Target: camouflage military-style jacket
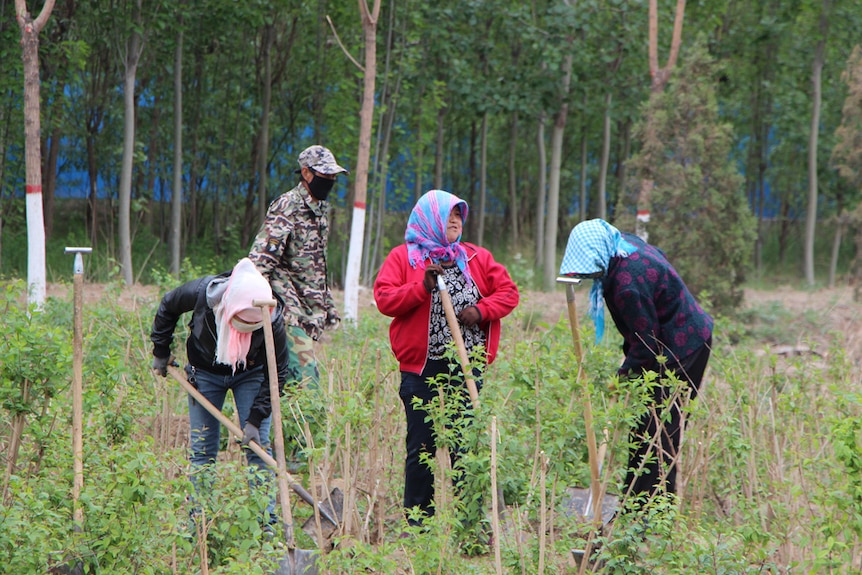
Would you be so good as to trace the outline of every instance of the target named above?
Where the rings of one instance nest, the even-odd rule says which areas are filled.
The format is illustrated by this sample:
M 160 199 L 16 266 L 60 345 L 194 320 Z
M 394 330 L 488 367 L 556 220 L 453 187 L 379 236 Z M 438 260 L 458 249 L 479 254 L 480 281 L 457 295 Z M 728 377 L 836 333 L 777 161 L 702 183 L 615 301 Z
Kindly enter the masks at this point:
M 329 230 L 328 203 L 312 201 L 300 182 L 295 188 L 281 195 L 269 206 L 264 222 L 254 241 L 249 257 L 271 284 L 273 289 L 285 302 L 285 323 L 303 328 L 309 336 L 316 340 L 320 337 L 325 326 L 339 320 L 327 281 L 326 250 Z

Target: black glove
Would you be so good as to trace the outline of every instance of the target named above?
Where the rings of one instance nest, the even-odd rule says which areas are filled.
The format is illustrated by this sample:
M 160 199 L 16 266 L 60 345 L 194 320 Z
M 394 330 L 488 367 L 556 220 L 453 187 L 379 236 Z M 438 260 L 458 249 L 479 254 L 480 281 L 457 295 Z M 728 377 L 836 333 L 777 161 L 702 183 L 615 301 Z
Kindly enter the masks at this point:
M 243 437 L 241 443 L 243 446 L 247 446 L 252 440 L 259 445 L 261 445 L 260 433 L 258 427 L 252 424 L 247 422 L 244 428 L 243 433 Z
M 165 358 L 154 357 L 152 365 L 152 369 L 159 375 L 163 377 L 167 377 L 167 366 L 170 365 L 174 367 L 178 367 L 179 365 L 172 356 L 164 357 Z
M 461 311 L 458 315 L 458 319 L 464 326 L 469 327 L 479 324 L 482 320 L 481 313 L 476 306 L 468 306 Z

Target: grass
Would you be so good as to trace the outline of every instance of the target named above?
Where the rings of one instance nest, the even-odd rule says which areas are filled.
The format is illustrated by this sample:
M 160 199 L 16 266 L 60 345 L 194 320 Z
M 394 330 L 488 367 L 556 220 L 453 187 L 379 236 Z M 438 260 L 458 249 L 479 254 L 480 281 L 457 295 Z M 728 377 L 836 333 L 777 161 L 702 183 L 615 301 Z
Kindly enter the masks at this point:
M 208 513 L 206 548 L 187 536 L 186 399 L 179 386 L 150 373 L 149 326 L 157 301 L 148 301 L 134 310 L 120 305 L 116 291 L 84 311 L 84 447 L 83 529 L 77 532 L 71 522 L 72 457 L 70 452 L 71 296 L 28 318 L 15 295 L 21 284 L 10 284 L 1 301 L 7 328 L 3 348 L 0 449 L 11 462 L 13 422 L 22 421 L 16 461 L 9 468 L 0 515 L 0 562 L 14 573 L 37 573 L 74 558 L 94 573 L 271 573 L 285 548 L 261 536 L 257 515 L 263 504 L 247 488 L 242 453 L 226 434 Z M 862 524 L 862 404 L 857 371 L 836 338 L 815 354 L 780 355 L 773 352 L 775 344 L 793 344 L 815 335 L 830 335 L 815 312 L 795 313 L 776 304 L 763 304 L 736 318 L 718 318 L 711 363 L 703 392 L 690 408 L 683 447 L 679 506 L 658 501 L 647 511 L 648 531 L 640 520 L 620 517 L 602 537 L 603 573 L 858 573 Z M 319 391 L 303 390 L 283 400 L 284 432 L 307 446 L 301 483 L 321 496 L 338 486 L 344 493 L 344 526 L 319 561 L 323 573 L 498 573 L 494 550 L 475 545 L 478 533 L 462 527 L 463 507 L 477 504 L 440 479 L 438 486 L 439 511 L 425 532 L 399 538 L 406 528 L 401 508 L 404 438 L 403 410 L 397 393 L 399 373 L 389 350 L 386 318 L 364 310 L 360 327 L 333 332 L 318 350 L 322 376 Z M 569 550 L 583 546 L 593 530 L 581 518 L 566 513 L 566 487 L 589 485 L 589 472 L 583 419 L 584 389 L 578 386 L 568 323 L 540 321 L 535 310 L 522 306 L 506 319 L 499 360 L 487 370 L 481 406 L 470 429 L 476 447 L 464 462 L 472 481 L 468 495 L 483 494 L 482 510 L 490 510 L 492 474 L 505 508 L 501 518 L 499 569 L 505 573 L 579 573 Z M 604 479 L 607 490 L 616 494 L 625 470 L 627 427 L 637 412 L 637 388 L 606 388 L 619 358 L 618 341 L 589 347 L 585 364 L 598 434 L 607 423 L 609 440 Z M 312 514 L 309 506 L 293 500 L 297 526 Z M 297 546 L 316 550 L 319 544 L 297 527 Z M 499 433 L 492 467 L 490 430 L 492 421 Z M 453 477 L 443 461 L 438 461 L 438 476 Z M 23 343 L 14 333 L 42 335 Z M 30 381 L 29 400 L 22 397 L 23 381 Z M 9 368 L 13 351 L 20 359 L 16 371 Z M 593 341 L 586 327 L 583 342 Z

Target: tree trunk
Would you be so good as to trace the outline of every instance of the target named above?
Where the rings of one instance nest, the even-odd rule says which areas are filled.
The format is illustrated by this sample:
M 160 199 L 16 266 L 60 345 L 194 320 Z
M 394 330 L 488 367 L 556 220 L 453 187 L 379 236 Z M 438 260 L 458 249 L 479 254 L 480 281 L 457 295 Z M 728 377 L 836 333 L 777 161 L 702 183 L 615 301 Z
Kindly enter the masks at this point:
M 97 153 L 97 143 L 101 128 L 103 124 L 106 94 L 108 90 L 108 70 L 110 66 L 106 48 L 95 53 L 95 57 L 89 68 L 89 79 L 87 91 L 86 146 L 88 184 L 87 223 L 91 248 L 96 249 L 99 233 L 99 216 L 98 193 L 99 189 Z
M 87 205 L 90 242 L 90 247 L 95 247 L 97 243 L 98 231 L 98 172 L 96 159 L 95 140 L 96 135 L 93 130 L 98 130 L 98 126 L 91 127 L 88 122 L 88 128 L 86 138 L 87 167 L 89 191 L 88 192 L 88 201 Z
M 45 234 L 46 240 L 50 238 L 53 231 L 55 196 L 57 176 L 57 167 L 62 136 L 60 126 L 56 126 L 52 129 L 50 138 L 47 139 L 47 158 L 45 165 L 43 176 L 43 209 L 45 221 Z
M 538 161 L 538 168 L 535 229 L 535 262 L 544 262 L 544 251 L 546 208 L 546 177 L 547 165 L 545 139 L 545 117 L 543 113 L 538 117 L 536 138 Z
M 437 126 L 435 156 L 434 181 L 433 185 L 435 189 L 442 189 L 443 173 L 444 145 L 444 121 L 446 113 L 446 105 L 444 104 L 438 109 L 437 118 Z
M 685 6 L 685 0 L 677 0 L 673 32 L 668 60 L 664 68 L 659 68 L 658 51 L 658 15 L 657 0 L 649 0 L 649 61 L 651 80 L 651 93 L 656 94 L 662 93 L 670 77 L 672 70 L 675 66 L 680 46 Z M 651 199 L 651 192 L 654 186 L 654 182 L 647 178 L 642 178 L 637 202 L 636 233 L 643 241 L 648 241 L 648 234 L 647 225 L 650 219 Z M 652 132 L 652 118 L 647 118 L 647 134 Z
M 839 205 L 839 215 L 836 219 L 832 250 L 830 261 L 828 286 L 830 289 L 835 287 L 835 282 L 838 258 L 844 230 L 848 217 Z
M 120 259 L 124 282 L 130 286 L 133 282 L 131 229 L 131 194 L 135 136 L 135 89 L 137 68 L 143 45 L 139 31 L 141 20 L 141 8 L 142 0 L 136 0 L 134 20 L 138 26 L 130 34 L 125 61 L 124 92 L 124 126 L 123 149 L 121 176 L 119 191 L 119 212 L 118 217 L 119 229 Z
M 519 122 L 519 116 L 516 109 L 512 114 L 510 130 L 508 172 L 509 202 L 509 212 L 510 238 L 512 248 L 517 249 L 519 241 L 519 210 L 517 192 L 516 164 Z
M 183 94 L 182 79 L 183 39 L 182 20 L 180 16 L 180 29 L 177 34 L 177 43 L 175 48 L 174 63 L 174 139 L 173 172 L 171 202 L 170 244 L 171 260 L 170 273 L 179 279 L 181 269 L 182 221 L 182 210 L 183 136 L 182 132 L 183 120 Z
M 370 258 L 370 268 L 365 271 L 365 280 L 370 281 L 378 266 L 378 260 L 383 248 L 383 241 L 385 233 L 384 227 L 386 212 L 386 195 L 388 176 L 389 151 L 398 102 L 397 95 L 400 90 L 400 75 L 394 92 L 396 96 L 391 99 L 387 111 L 386 120 L 383 126 L 383 136 L 382 149 L 380 154 L 379 171 L 379 178 L 380 199 L 378 203 L 376 230 L 373 243 L 373 251 Z
M 46 0 L 38 18 L 33 20 L 26 8 L 25 0 L 15 0 L 16 17 L 22 34 L 22 54 L 24 78 L 25 185 L 28 243 L 28 304 L 34 305 L 40 310 L 44 304 L 46 292 L 45 237 L 42 196 L 40 133 L 40 94 L 38 50 L 39 44 L 38 35 L 44 27 L 53 9 L 54 0 Z
M 563 76 L 560 97 L 561 105 L 555 118 L 551 142 L 551 154 L 550 177 L 548 196 L 548 207 L 544 254 L 544 291 L 553 291 L 557 274 L 556 259 L 556 246 L 557 242 L 559 202 L 563 137 L 568 111 L 567 99 L 571 80 L 573 55 L 569 53 L 565 58 L 562 70 Z
M 415 178 L 413 194 L 414 195 L 413 202 L 415 204 L 421 196 L 423 192 L 423 182 L 422 173 L 424 166 L 424 146 L 421 145 L 423 133 L 422 126 L 422 107 L 420 102 L 417 112 L 417 120 L 416 141 L 420 143 L 416 156 L 415 169 Z
M 361 14 L 365 41 L 365 64 L 362 102 L 360 112 L 359 141 L 354 186 L 355 191 L 348 258 L 345 276 L 344 296 L 345 318 L 347 322 L 358 323 L 358 294 L 360 266 L 362 258 L 369 162 L 374 105 L 374 96 L 376 69 L 376 32 L 381 0 L 375 0 L 371 13 L 365 0 L 358 0 Z
M 3 221 L 5 212 L 5 206 L 2 182 L 5 182 L 6 158 L 6 154 L 0 153 L 0 254 L 2 254 Z M 10 107 L 0 110 L 0 124 L 2 124 L 2 132 L 0 132 L 0 149 L 5 150 L 11 128 L 11 118 Z
M 391 64 L 397 5 L 390 10 L 387 31 L 385 60 L 380 100 L 384 105 L 385 113 L 380 115 L 377 128 L 376 148 L 374 158 L 373 171 L 375 175 L 372 190 L 376 189 L 379 200 L 372 202 L 371 217 L 374 225 L 366 226 L 364 244 L 372 247 L 364 253 L 361 277 L 370 282 L 377 267 L 377 261 L 382 248 L 386 210 L 386 199 L 389 157 L 388 153 L 401 84 L 401 73 L 397 74 L 394 88 L 390 91 Z
M 587 184 L 588 153 L 587 122 L 586 115 L 585 113 L 582 120 L 580 166 L 579 189 L 579 220 L 582 221 L 587 218 L 587 205 L 588 201 Z M 584 105 L 583 109 L 586 110 L 586 94 L 584 97 Z
M 607 178 L 610 151 L 611 131 L 611 109 L 612 95 L 609 91 L 605 96 L 605 105 L 603 135 L 603 141 L 599 172 L 598 198 L 598 217 L 602 219 L 607 219 L 607 200 L 606 196 Z
M 259 138 L 260 142 L 257 159 L 258 163 L 257 169 L 258 175 L 258 222 L 262 223 L 265 218 L 268 205 L 267 198 L 267 169 L 269 150 L 269 122 L 272 93 L 272 48 L 274 43 L 275 31 L 274 25 L 271 23 L 265 26 L 263 44 L 264 76 L 262 86 L 262 112 Z
M 478 215 L 477 245 L 484 245 L 485 213 L 485 209 L 487 189 L 487 162 L 488 118 L 488 111 L 483 114 L 481 127 L 480 158 L 479 178 L 480 182 L 479 190 Z
M 4 476 L 2 494 L 2 502 L 7 503 L 8 488 L 11 477 L 15 469 L 26 419 L 26 411 L 16 411 L 12 417 L 10 436 L 6 455 L 7 465 Z M 21 384 L 22 391 L 21 398 L 22 405 L 30 405 L 30 381 L 26 379 Z
M 188 177 L 188 218 L 185 228 L 185 234 L 187 238 L 200 238 L 201 231 L 199 224 L 205 203 L 203 196 L 200 192 L 202 180 L 200 173 L 200 164 L 201 156 L 199 148 L 201 133 L 201 123 L 204 107 L 200 105 L 192 107 L 190 131 L 191 143 L 189 151 L 190 159 Z M 203 102 L 202 88 L 205 84 L 204 73 L 204 55 L 203 50 L 197 50 L 195 54 L 195 63 L 192 84 L 192 97 L 194 102 Z
M 814 263 L 814 246 L 817 210 L 818 183 L 817 174 L 817 159 L 818 137 L 822 91 L 822 83 L 821 79 L 824 60 L 825 41 L 828 30 L 828 13 L 830 0 L 824 0 L 819 25 L 819 39 L 816 46 L 812 67 L 812 74 L 811 79 L 813 91 L 808 154 L 808 196 L 804 248 L 804 266 L 806 282 L 809 286 L 813 286 L 815 282 Z
M 627 162 L 630 153 L 631 137 L 631 121 L 627 119 L 621 122 L 621 125 L 617 128 L 621 134 L 621 149 L 618 154 L 618 158 L 616 174 L 617 182 L 617 190 L 618 198 L 623 198 L 625 195 L 627 172 Z

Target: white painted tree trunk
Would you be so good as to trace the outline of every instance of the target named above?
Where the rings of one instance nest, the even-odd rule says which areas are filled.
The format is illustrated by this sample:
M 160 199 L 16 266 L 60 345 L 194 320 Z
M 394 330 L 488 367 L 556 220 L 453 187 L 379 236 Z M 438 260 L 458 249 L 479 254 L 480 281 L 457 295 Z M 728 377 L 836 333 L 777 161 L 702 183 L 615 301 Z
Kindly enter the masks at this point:
M 365 40 L 365 61 L 363 95 L 360 116 L 359 145 L 355 173 L 355 187 L 353 215 L 344 290 L 345 295 L 344 318 L 348 325 L 358 323 L 358 296 L 363 247 L 371 137 L 371 131 L 373 118 L 376 65 L 376 30 L 381 0 L 374 0 L 374 5 L 370 13 L 364 0 L 359 0 Z
M 37 193 L 26 193 L 26 211 L 28 239 L 28 304 L 35 305 L 37 309 L 42 309 L 46 296 L 46 274 L 44 221 L 42 205 L 42 196 L 41 191 Z
M 365 206 L 357 203 L 353 209 L 348 259 L 345 279 L 345 320 L 358 322 L 358 298 L 360 269 L 363 247 L 363 239 L 366 211 Z
M 42 202 L 42 185 L 40 127 L 40 85 L 38 52 L 39 34 L 44 27 L 53 9 L 54 0 L 46 1 L 38 18 L 34 20 L 27 10 L 25 0 L 15 0 L 16 17 L 22 34 L 21 43 L 24 80 L 25 184 L 27 229 L 28 237 L 28 259 L 27 302 L 39 309 L 43 307 L 46 295 L 45 236 Z

